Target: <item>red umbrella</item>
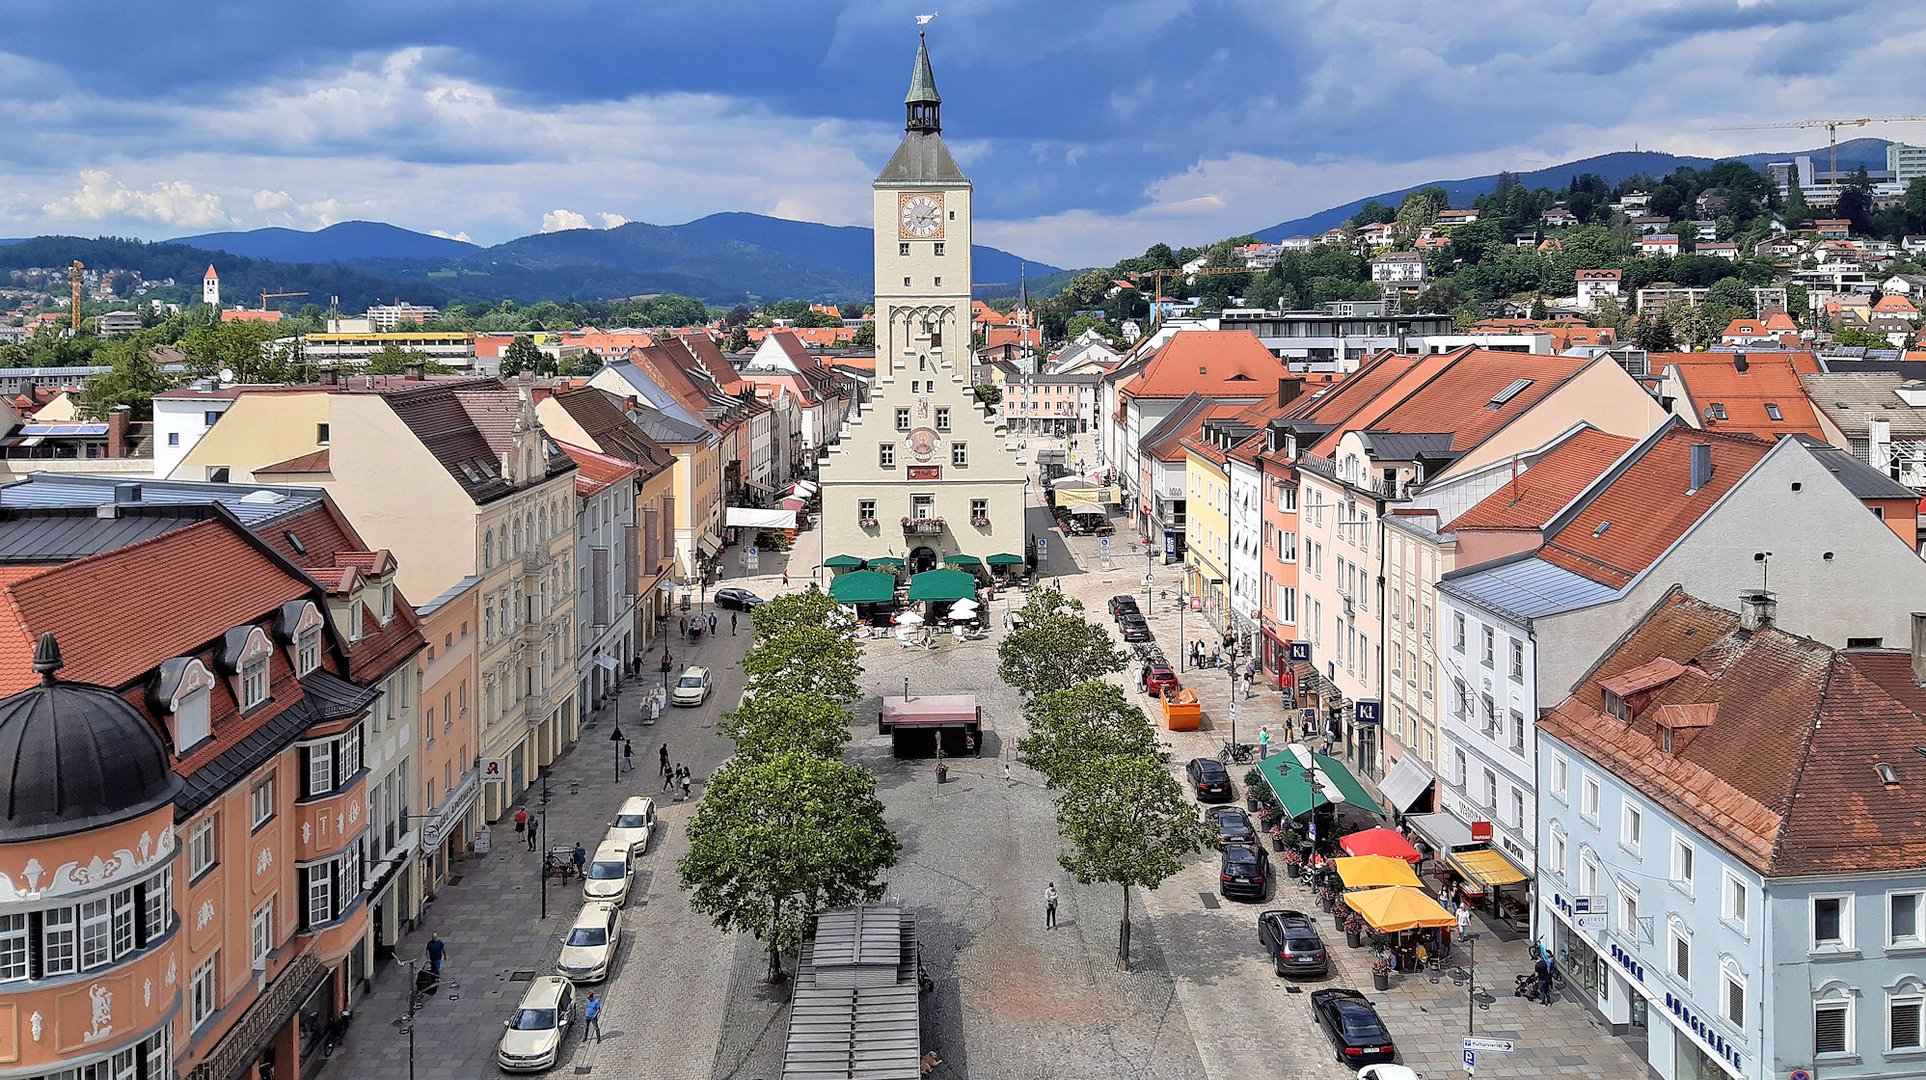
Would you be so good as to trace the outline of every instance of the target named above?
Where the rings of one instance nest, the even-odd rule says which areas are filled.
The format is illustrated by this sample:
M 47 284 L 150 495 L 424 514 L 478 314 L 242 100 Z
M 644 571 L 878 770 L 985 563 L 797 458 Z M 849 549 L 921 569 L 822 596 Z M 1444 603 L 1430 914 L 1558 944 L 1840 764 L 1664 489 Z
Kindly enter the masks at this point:
M 1421 862 L 1422 855 L 1397 831 L 1384 827 L 1375 827 L 1342 837 L 1339 842 L 1340 848 L 1349 856 L 1379 855 L 1402 859 L 1414 863 Z

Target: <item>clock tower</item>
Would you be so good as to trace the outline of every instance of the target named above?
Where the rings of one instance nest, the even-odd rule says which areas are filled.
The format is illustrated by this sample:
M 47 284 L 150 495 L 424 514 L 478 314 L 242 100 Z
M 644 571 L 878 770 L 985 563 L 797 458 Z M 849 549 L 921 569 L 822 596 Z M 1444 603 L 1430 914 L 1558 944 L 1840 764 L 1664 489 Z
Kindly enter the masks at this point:
M 877 374 L 886 378 L 920 359 L 960 370 L 967 376 L 970 359 L 972 263 L 971 182 L 962 174 L 941 136 L 941 105 L 925 41 L 920 40 L 911 82 L 905 98 L 906 129 L 903 141 L 873 185 Z
M 904 139 L 873 185 L 877 373 L 861 410 L 851 415 L 820 465 L 823 561 L 839 556 L 863 560 L 888 559 L 912 574 L 952 565 L 986 577 L 989 568 L 1022 562 L 1026 541 L 1023 515 L 1026 469 L 1007 445 L 994 417 L 976 398 L 971 381 L 971 186 L 941 139 L 940 102 L 926 44 L 920 42 L 906 99 Z

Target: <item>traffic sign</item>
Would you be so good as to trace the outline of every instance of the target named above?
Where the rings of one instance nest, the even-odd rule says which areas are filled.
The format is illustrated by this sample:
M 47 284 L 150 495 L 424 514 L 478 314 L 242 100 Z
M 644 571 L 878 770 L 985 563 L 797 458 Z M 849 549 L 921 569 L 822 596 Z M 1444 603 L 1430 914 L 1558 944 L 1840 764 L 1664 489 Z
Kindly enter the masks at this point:
M 1108 538 L 1100 538 L 1099 543 L 1100 549 L 1108 549 L 1110 542 Z
M 1049 546 L 1048 537 L 1038 537 L 1036 542 L 1038 555 L 1039 559 L 1047 559 Z
M 1478 1051 L 1505 1053 L 1514 1053 L 1516 1044 L 1511 1040 L 1477 1037 L 1464 1037 L 1463 1042 L 1464 1049 L 1468 1054 Z
M 1468 1048 L 1463 1050 L 1463 1062 L 1467 1073 L 1474 1073 L 1476 1065 L 1476 1050 Z

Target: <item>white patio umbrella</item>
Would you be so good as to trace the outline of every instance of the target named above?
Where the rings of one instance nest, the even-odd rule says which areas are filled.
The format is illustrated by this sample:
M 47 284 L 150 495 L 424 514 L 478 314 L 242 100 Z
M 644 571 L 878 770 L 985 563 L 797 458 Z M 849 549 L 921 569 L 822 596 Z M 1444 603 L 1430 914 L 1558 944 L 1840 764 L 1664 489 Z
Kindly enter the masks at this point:
M 954 602 L 951 608 L 952 612 L 974 612 L 979 606 L 978 601 L 970 598 L 966 598 Z
M 896 614 L 892 621 L 898 625 L 908 626 L 921 624 L 925 621 L 922 616 L 913 611 L 906 610 Z

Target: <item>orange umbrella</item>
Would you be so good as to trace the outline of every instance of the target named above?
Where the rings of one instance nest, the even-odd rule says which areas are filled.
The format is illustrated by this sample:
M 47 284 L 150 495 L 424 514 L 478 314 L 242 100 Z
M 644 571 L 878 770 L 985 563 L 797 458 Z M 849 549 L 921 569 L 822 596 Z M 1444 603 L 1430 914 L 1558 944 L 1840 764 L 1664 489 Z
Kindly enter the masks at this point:
M 1456 926 L 1456 917 L 1419 888 L 1404 885 L 1362 890 L 1346 894 L 1342 900 L 1375 930 L 1386 933 L 1424 927 Z
M 1407 861 L 1383 855 L 1368 855 L 1353 857 L 1340 857 L 1332 861 L 1345 887 L 1355 889 L 1397 886 L 1422 887 L 1422 883 Z

